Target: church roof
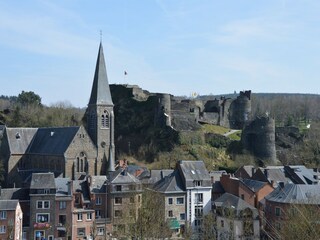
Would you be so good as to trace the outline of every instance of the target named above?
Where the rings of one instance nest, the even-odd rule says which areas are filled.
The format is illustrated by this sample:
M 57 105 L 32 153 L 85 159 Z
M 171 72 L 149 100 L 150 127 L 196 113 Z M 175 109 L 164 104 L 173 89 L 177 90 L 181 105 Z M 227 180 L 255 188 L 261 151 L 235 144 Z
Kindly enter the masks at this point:
M 6 128 L 6 133 L 10 150 L 11 154 L 24 154 L 26 151 L 35 134 L 37 130 L 37 128 Z
M 109 105 L 113 105 L 108 80 L 105 62 L 103 51 L 102 43 L 100 43 L 98 55 L 96 65 L 94 80 L 91 93 L 89 104 L 98 104 Z
M 29 148 L 28 153 L 35 154 L 45 154 L 60 155 L 64 154 L 74 138 L 80 127 L 58 127 L 54 128 L 39 128 Z

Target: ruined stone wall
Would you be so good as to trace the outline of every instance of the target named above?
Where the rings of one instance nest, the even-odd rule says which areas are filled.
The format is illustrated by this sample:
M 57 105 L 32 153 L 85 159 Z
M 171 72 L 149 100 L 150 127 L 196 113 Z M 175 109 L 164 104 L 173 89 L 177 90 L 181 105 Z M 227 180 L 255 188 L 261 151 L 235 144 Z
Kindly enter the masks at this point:
M 230 128 L 235 129 L 242 129 L 245 125 L 250 119 L 251 107 L 251 91 L 247 91 L 243 92 L 241 91 L 239 96 L 234 100 L 230 106 L 230 111 L 229 118 Z
M 275 122 L 273 118 L 266 116 L 264 117 L 258 117 L 247 125 L 243 130 L 241 140 L 244 148 L 252 153 L 257 159 L 261 160 L 266 163 L 276 164 L 275 133 Z

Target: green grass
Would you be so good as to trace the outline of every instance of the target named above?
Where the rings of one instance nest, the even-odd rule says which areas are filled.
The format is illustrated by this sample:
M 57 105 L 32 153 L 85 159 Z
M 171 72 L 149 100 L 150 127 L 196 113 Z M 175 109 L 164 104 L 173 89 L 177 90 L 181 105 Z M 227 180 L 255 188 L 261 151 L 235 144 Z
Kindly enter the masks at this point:
M 230 129 L 220 126 L 214 125 L 205 124 L 204 126 L 203 124 L 201 131 L 205 132 L 206 133 L 214 133 L 223 135 L 223 134 L 227 133 Z

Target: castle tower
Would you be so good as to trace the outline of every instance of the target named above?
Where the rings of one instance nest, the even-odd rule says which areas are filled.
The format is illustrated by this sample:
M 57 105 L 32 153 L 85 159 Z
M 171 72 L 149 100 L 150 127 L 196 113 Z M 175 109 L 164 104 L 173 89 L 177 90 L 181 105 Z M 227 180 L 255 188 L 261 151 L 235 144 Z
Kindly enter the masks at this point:
M 114 141 L 114 121 L 113 104 L 110 90 L 108 80 L 103 51 L 102 43 L 100 43 L 96 66 L 90 99 L 88 105 L 86 112 L 87 124 L 87 130 L 92 140 L 97 148 L 96 173 L 98 175 L 106 174 L 106 172 L 114 171 L 114 158 L 115 154 Z

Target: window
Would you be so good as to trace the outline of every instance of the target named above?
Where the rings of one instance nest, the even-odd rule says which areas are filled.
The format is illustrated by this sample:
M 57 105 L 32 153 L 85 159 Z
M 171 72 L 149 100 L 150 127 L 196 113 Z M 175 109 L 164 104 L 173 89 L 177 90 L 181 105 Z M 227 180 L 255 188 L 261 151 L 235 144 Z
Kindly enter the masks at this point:
M 22 240 L 27 240 L 27 232 L 25 231 L 23 231 L 22 236 Z
M 241 199 L 244 200 L 244 194 L 241 194 Z
M 97 235 L 99 236 L 104 235 L 104 228 L 102 227 L 98 227 L 97 230 Z
M 196 219 L 195 222 L 195 226 L 201 226 L 202 224 L 202 220 L 198 219 Z
M 203 193 L 196 193 L 195 196 L 195 202 L 196 204 L 203 203 Z
M 0 233 L 6 233 L 6 226 L 2 225 L 0 227 Z
M 77 231 L 77 235 L 80 236 L 85 236 L 85 228 L 78 228 Z
M 224 225 L 224 220 L 221 220 L 221 226 L 223 229 Z
M 66 209 L 66 201 L 60 201 L 59 204 L 59 208 L 62 209 Z
M 49 235 L 48 238 L 48 240 L 54 240 L 54 236 L 53 235 Z
M 42 201 L 37 201 L 37 209 L 49 209 L 50 207 L 50 201 L 46 200 Z
M 275 229 L 277 230 L 281 230 L 281 226 L 280 222 L 276 222 L 275 225 Z
M 95 210 L 95 218 L 101 218 L 101 210 Z
M 281 214 L 281 209 L 278 207 L 276 207 L 275 210 L 275 214 L 276 216 L 280 216 Z
M 116 191 L 122 191 L 122 186 L 120 185 L 116 185 Z
M 102 203 L 101 197 L 96 197 L 96 205 L 101 205 Z
M 202 186 L 202 181 L 200 180 L 195 180 L 194 182 L 194 186 Z
M 168 212 L 168 217 L 173 217 L 173 212 L 174 211 L 170 210 Z
M 109 116 L 107 110 L 104 110 L 104 114 L 101 115 L 101 127 L 104 128 L 109 128 Z
M 169 205 L 173 204 L 173 199 L 172 198 L 168 198 L 168 203 Z
M 77 215 L 77 219 L 78 221 L 82 221 L 83 219 L 83 214 L 82 213 L 78 213 Z
M 115 197 L 115 204 L 119 204 L 118 205 L 122 204 L 122 198 L 120 197 Z
M 199 217 L 198 218 L 203 216 L 203 206 L 195 206 L 195 217 Z
M 184 204 L 184 198 L 182 197 L 180 197 L 176 199 L 176 204 L 180 205 L 178 204 Z
M 35 231 L 35 239 L 37 240 L 41 240 L 45 238 L 45 231 L 41 230 L 37 231 Z
M 59 215 L 59 225 L 63 225 L 62 226 L 66 224 L 66 215 Z
M 185 220 L 185 213 L 180 213 L 180 220 Z
M 122 217 L 122 211 L 120 210 L 115 210 L 115 217 L 117 218 L 118 217 Z
M 36 222 L 39 223 L 48 223 L 49 221 L 49 213 L 38 213 L 36 216 Z
M 90 212 L 91 213 L 87 213 L 87 220 L 92 220 L 92 213 Z
M 79 156 L 77 158 L 77 163 L 76 161 L 77 167 L 76 165 L 77 172 L 87 172 L 88 168 L 88 163 L 87 158 L 84 152 L 80 152 Z
M 134 203 L 135 202 L 135 198 L 134 197 L 130 197 L 130 203 Z
M 7 211 L 1 211 L 0 214 L 0 219 L 6 219 L 7 217 Z

